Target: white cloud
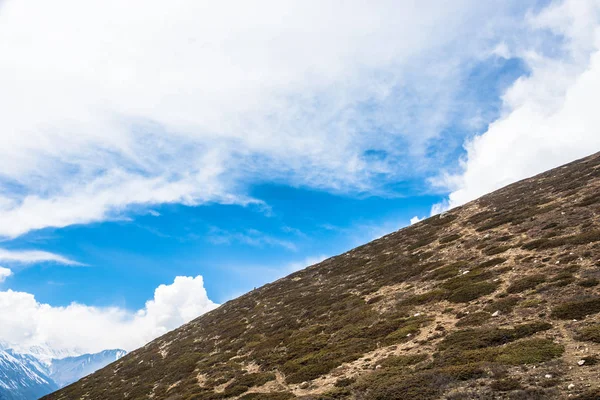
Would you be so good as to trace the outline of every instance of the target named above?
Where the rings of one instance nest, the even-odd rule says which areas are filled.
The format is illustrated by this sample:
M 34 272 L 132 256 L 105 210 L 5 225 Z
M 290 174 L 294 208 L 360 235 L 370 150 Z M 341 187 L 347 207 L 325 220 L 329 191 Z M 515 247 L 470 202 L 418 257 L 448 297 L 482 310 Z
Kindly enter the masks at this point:
M 243 187 L 250 182 L 276 181 L 336 191 L 358 191 L 377 188 L 374 180 L 396 181 L 415 169 L 406 167 L 459 111 L 471 108 L 456 102 L 462 78 L 475 58 L 487 53 L 496 35 L 516 29 L 507 17 L 520 1 L 489 4 L 475 0 L 458 0 L 446 7 L 438 1 L 381 1 L 307 2 L 303 1 L 211 2 L 176 0 L 166 9 L 163 1 L 149 0 L 80 2 L 76 0 L 36 1 L 32 3 L 5 1 L 0 8 L 0 81 L 0 236 L 16 237 L 31 230 L 87 223 L 119 217 L 132 205 L 150 206 L 161 203 L 201 204 L 207 202 L 249 204 Z M 366 150 L 386 150 L 386 158 L 364 156 Z
M 0 283 L 4 282 L 6 279 L 7 278 L 12 275 L 12 271 L 8 268 L 2 267 L 0 265 Z
M 423 220 L 423 218 L 419 218 L 418 216 L 415 216 L 410 219 L 410 225 L 416 224 L 417 223 Z
M 515 181 L 535 174 L 600 150 L 600 115 L 596 106 L 600 101 L 600 1 L 568 0 L 551 6 L 537 15 L 532 15 L 529 22 L 533 31 L 542 30 L 562 38 L 562 45 L 548 50 L 542 46 L 512 49 L 527 62 L 531 72 L 528 77 L 522 77 L 511 86 L 503 97 L 504 115 L 490 125 L 485 133 L 466 143 L 467 156 L 462 162 L 462 170 L 459 174 L 443 176 L 433 182 L 453 190 L 446 203 L 431 211 L 436 214 L 445 208 L 457 206 Z
M 69 349 L 76 349 L 81 352 L 94 352 L 111 348 L 120 348 L 131 350 L 144 344 L 152 339 L 189 321 L 196 317 L 217 307 L 208 297 L 201 276 L 193 277 L 178 276 L 171 285 L 160 285 L 155 291 L 153 299 L 148 301 L 143 309 L 135 312 L 116 307 L 103 308 L 93 307 L 75 303 L 65 307 L 54 307 L 48 304 L 39 303 L 32 294 L 9 290 L 0 292 L 0 342 L 18 349 L 26 349 L 32 346 L 49 346 L 54 350 Z
M 15 250 L 9 250 L 0 248 L 0 262 L 30 264 L 44 262 L 52 262 L 60 264 L 76 266 L 83 264 L 60 255 L 44 251 L 34 250 L 21 251 Z
M 330 257 L 325 255 L 318 255 L 314 256 L 307 257 L 300 261 L 290 263 L 285 266 L 280 273 L 281 275 L 283 272 L 284 276 L 290 273 L 298 271 L 305 268 L 319 263 Z
M 234 242 L 256 247 L 262 247 L 266 246 L 273 247 L 282 247 L 291 251 L 296 251 L 297 249 L 296 245 L 292 242 L 288 240 L 280 239 L 262 232 L 255 229 L 248 229 L 241 232 L 229 231 L 215 227 L 211 227 L 210 231 L 206 239 L 214 244 L 230 244 Z

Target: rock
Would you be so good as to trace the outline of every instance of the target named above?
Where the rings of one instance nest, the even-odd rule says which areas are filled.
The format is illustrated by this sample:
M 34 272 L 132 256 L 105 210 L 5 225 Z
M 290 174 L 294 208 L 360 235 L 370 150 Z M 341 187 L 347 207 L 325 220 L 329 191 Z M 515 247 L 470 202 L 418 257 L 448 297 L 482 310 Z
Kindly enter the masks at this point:
M 417 313 L 414 314 L 414 317 L 417 317 L 421 315 L 418 311 Z
M 552 375 L 550 374 L 546 374 L 545 377 L 547 379 L 551 379 L 552 377 Z
M 309 383 L 305 381 L 306 382 L 302 382 L 299 387 L 301 389 L 307 389 L 310 385 Z
M 577 363 L 579 366 L 583 366 L 585 364 L 585 360 L 582 359 L 577 362 Z
M 380 365 L 376 365 L 375 368 L 375 370 L 378 370 L 382 368 L 382 366 Z
M 568 385 L 567 388 L 569 390 L 573 389 L 573 388 L 576 386 L 572 383 Z
M 500 315 L 500 311 L 499 310 L 495 311 L 492 315 L 492 317 L 496 317 Z

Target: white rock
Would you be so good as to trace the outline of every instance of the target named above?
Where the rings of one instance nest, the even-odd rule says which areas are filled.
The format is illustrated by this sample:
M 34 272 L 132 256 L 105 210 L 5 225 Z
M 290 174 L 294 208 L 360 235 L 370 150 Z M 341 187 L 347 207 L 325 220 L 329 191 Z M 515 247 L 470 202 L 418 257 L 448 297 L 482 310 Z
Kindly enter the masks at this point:
M 580 360 L 576 363 L 580 366 L 583 366 L 585 364 L 585 360 L 581 359 L 583 360 Z
M 421 315 L 418 311 L 417 313 L 414 314 L 414 317 L 417 317 Z
M 462 274 L 464 275 L 469 273 L 471 271 L 467 270 L 465 271 L 463 271 Z
M 572 389 L 576 386 L 572 383 L 568 385 L 567 389 L 571 390 Z
M 492 315 L 492 317 L 496 317 L 500 315 L 500 311 L 498 310 L 499 311 L 495 311 Z
M 381 369 L 383 367 L 380 365 L 376 365 L 375 368 L 377 370 Z
M 545 378 L 550 379 L 552 378 L 552 375 L 551 374 L 547 374 L 546 373 Z

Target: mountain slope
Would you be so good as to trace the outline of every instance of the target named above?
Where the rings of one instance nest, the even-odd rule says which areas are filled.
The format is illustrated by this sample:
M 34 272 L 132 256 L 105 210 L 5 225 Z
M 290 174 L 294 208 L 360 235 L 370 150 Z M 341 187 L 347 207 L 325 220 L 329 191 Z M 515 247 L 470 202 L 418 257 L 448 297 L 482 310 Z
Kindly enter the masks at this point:
M 599 398 L 600 337 L 600 153 L 587 158 L 516 183 L 456 209 L 428 219 L 248 293 L 159 338 L 109 366 L 45 398 L 50 399 L 264 399 L 451 399 L 496 399 Z

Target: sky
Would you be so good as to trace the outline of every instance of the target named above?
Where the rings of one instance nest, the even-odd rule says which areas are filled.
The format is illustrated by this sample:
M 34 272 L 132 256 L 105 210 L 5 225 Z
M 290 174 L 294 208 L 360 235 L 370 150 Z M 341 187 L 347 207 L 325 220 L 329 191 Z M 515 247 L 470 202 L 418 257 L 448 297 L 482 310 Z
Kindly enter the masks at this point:
M 0 344 L 24 350 L 36 345 L 87 353 L 115 347 L 131 350 L 249 290 L 523 178 L 599 151 L 600 51 L 600 0 L 518 0 L 498 1 L 456 0 L 449 5 L 439 1 L 386 0 L 214 2 L 190 0 L 19 1 L 0 0 L 0 311 Z

